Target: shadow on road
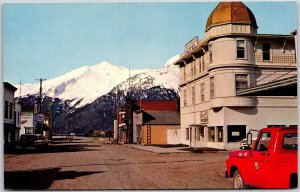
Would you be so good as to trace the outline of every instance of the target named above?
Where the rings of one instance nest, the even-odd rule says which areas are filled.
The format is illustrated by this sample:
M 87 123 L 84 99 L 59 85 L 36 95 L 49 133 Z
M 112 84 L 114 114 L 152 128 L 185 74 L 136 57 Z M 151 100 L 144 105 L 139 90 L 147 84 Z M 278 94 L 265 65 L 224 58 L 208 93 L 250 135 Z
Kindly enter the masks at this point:
M 94 143 L 91 141 L 83 141 L 82 139 L 78 138 L 61 138 L 55 137 L 57 138 L 52 138 L 52 144 L 57 144 L 72 143 Z
M 102 145 L 96 145 L 78 144 L 68 144 L 64 145 L 54 145 L 48 146 L 48 148 L 42 151 L 39 152 L 42 153 L 53 153 L 66 152 L 70 152 L 87 151 L 99 151 L 101 146 Z M 92 147 L 98 149 L 91 149 Z
M 106 172 L 107 171 L 99 171 L 95 172 L 91 171 L 82 171 L 84 172 L 76 171 L 60 171 L 61 168 L 51 168 L 49 169 L 34 170 L 22 171 L 14 171 L 4 172 L 4 188 L 7 189 L 18 189 L 29 190 L 48 189 L 51 185 L 53 181 L 58 180 L 70 179 L 74 179 L 78 177 L 94 174 Z
M 63 138 L 59 138 L 51 144 L 45 148 L 39 150 L 31 149 L 16 149 L 9 151 L 6 152 L 6 154 L 23 154 L 42 153 L 61 153 L 70 152 L 89 151 L 99 151 L 101 146 L 100 144 L 88 144 L 91 142 L 87 141 L 84 141 L 80 142 L 76 140 L 80 140 L 82 139 L 71 139 L 73 140 Z

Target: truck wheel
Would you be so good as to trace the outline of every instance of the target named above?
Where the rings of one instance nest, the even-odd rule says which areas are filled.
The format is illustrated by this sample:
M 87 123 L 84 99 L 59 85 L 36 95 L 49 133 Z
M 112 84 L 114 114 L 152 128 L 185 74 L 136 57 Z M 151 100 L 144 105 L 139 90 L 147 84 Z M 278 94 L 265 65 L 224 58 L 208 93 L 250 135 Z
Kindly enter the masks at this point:
M 238 170 L 237 169 L 234 173 L 233 180 L 233 188 L 236 189 L 244 189 L 248 188 L 248 185 L 245 184 Z

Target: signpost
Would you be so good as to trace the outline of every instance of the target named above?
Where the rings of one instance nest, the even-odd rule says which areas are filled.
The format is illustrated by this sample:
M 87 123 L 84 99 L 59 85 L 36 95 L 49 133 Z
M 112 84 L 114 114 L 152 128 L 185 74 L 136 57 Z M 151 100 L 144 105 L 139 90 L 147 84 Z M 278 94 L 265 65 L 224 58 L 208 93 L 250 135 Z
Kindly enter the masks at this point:
M 43 123 L 44 121 L 44 115 L 42 114 L 36 114 L 35 119 L 36 122 L 39 123 Z

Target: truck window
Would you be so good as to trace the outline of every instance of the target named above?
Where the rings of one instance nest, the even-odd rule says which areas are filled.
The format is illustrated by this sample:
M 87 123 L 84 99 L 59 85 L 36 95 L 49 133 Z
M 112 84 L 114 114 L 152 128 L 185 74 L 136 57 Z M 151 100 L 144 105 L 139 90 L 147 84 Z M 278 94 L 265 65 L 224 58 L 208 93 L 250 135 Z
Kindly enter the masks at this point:
M 266 132 L 262 133 L 258 143 L 255 149 L 257 151 L 266 151 L 268 150 L 271 137 L 271 133 L 269 132 Z
M 297 150 L 297 139 L 298 141 L 297 133 L 288 133 L 284 135 L 283 142 L 283 147 L 284 149 L 288 149 Z

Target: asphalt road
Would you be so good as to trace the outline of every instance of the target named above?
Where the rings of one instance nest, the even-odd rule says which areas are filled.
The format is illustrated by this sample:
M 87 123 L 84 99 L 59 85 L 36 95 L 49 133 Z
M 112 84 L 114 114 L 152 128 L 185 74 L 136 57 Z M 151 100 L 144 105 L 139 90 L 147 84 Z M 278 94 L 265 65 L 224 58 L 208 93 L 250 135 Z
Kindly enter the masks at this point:
M 44 190 L 76 190 L 123 189 L 232 189 L 231 179 L 225 178 L 225 161 L 229 152 L 205 153 L 176 153 L 160 154 L 132 148 L 116 144 L 111 145 L 105 143 L 97 138 L 76 137 L 71 140 L 57 138 L 52 145 L 48 147 L 47 151 L 41 152 L 27 151 L 4 155 L 4 189 Z

